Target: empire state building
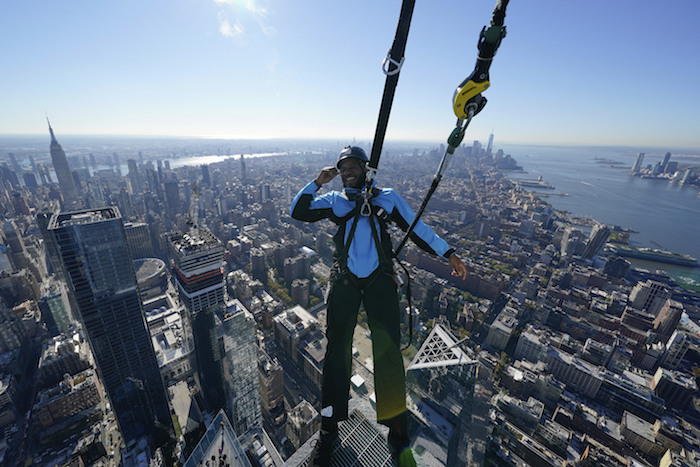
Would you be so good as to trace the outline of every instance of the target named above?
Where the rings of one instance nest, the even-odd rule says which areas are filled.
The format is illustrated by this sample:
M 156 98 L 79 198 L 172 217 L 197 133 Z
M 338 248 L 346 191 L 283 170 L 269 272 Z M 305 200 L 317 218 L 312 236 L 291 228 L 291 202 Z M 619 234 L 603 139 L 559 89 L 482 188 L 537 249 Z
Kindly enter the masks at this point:
M 47 118 L 51 138 L 50 149 L 50 153 L 55 172 L 58 180 L 60 190 L 66 206 L 78 200 L 78 194 L 68 163 L 65 152 L 57 141 L 50 123 Z

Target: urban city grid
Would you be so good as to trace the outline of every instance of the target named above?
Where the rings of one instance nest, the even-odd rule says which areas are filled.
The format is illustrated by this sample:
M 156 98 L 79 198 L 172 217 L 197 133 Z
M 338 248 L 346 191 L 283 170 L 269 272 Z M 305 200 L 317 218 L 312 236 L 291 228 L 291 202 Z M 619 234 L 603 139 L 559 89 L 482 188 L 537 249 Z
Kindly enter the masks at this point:
M 334 228 L 330 222 L 304 224 L 288 216 L 292 197 L 324 167 L 333 164 L 343 143 L 307 142 L 150 141 L 104 144 L 95 139 L 65 151 L 49 123 L 48 150 L 19 146 L 0 164 L 0 202 L 3 212 L 0 262 L 0 465 L 41 465 L 157 465 L 306 466 L 320 427 L 320 384 L 326 346 L 324 294 L 332 261 Z M 451 276 L 449 264 L 408 244 L 400 258 L 408 267 L 412 288 L 412 310 L 402 290 L 411 446 L 419 466 L 700 466 L 699 338 L 700 292 L 682 288 L 664 271 L 635 267 L 634 258 L 697 267 L 695 258 L 660 250 L 631 247 L 628 229 L 570 216 L 550 206 L 537 190 L 551 188 L 547 180 L 510 179 L 509 174 L 520 169 L 514 157 L 494 148 L 493 134 L 484 148 L 478 141 L 458 147 L 449 172 L 422 218 L 463 257 L 469 273 L 465 280 Z M 375 423 L 371 335 L 361 310 L 353 347 L 350 418 L 342 423 L 332 465 L 392 466 L 385 428 Z M 445 148 L 387 144 L 378 181 L 397 190 L 416 210 Z M 629 172 L 691 186 L 700 185 L 700 167 L 674 161 L 670 152 L 658 164 L 645 166 L 641 152 Z M 403 235 L 395 225 L 391 232 L 396 245 Z M 213 163 L 196 162 L 204 155 L 217 155 Z

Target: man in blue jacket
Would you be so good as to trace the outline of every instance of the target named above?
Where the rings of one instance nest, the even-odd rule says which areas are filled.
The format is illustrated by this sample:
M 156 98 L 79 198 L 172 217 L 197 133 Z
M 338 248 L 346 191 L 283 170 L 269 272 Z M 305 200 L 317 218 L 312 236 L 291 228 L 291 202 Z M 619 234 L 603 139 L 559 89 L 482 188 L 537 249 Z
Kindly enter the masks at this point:
M 321 436 L 314 453 L 315 466 L 329 466 L 333 447 L 338 432 L 337 422 L 348 418 L 348 401 L 352 359 L 351 354 L 352 339 L 360 303 L 364 304 L 372 336 L 377 417 L 379 422 L 389 427 L 389 444 L 400 465 L 415 465 L 408 444 L 404 365 L 400 349 L 400 314 L 397 287 L 393 273 L 392 246 L 385 224 L 392 220 L 405 232 L 415 216 L 408 204 L 392 189 L 373 189 L 371 215 L 362 215 L 360 211 L 362 200 L 360 193 L 366 182 L 365 176 L 368 157 L 362 148 L 348 146 L 340 153 L 336 167 L 327 167 L 297 194 L 291 205 L 291 217 L 308 223 L 328 218 L 340 227 L 334 238 L 336 248 L 327 297 L 327 346 L 322 378 Z M 419 220 L 410 237 L 423 250 L 446 258 L 453 269 L 453 275 L 465 278 L 467 273 L 464 264 L 451 248 L 429 227 Z M 318 196 L 317 191 L 340 173 L 344 188 L 342 192 L 334 191 Z

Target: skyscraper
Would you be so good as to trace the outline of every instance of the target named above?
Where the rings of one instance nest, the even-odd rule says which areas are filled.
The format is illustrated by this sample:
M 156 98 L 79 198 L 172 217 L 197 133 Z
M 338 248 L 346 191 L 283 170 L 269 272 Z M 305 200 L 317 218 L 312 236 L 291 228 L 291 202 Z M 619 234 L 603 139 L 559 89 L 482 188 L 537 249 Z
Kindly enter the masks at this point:
M 224 281 L 223 272 L 224 250 L 223 244 L 207 229 L 193 225 L 187 233 L 174 233 L 167 238 L 173 262 L 174 275 L 177 281 L 180 299 L 187 309 L 194 339 L 197 373 L 201 387 L 208 402 L 214 408 L 219 409 L 224 407 L 223 382 L 221 352 L 216 330 L 216 312 L 224 309 Z
M 11 254 L 10 259 L 15 271 L 29 266 L 29 262 L 27 258 L 27 252 L 24 240 L 14 220 L 10 219 L 3 222 L 2 229 L 5 239 L 5 241 L 10 250 Z
M 202 186 L 207 186 L 207 187 L 211 186 L 211 179 L 209 170 L 209 166 L 205 164 L 201 166 L 202 178 Z
M 638 155 L 636 160 L 631 170 L 632 174 L 640 171 L 644 160 L 645 154 L 640 152 Z
M 57 213 L 50 220 L 48 229 L 64 270 L 68 289 L 80 320 L 85 330 L 102 380 L 128 448 L 145 435 L 156 446 L 165 442 L 172 431 L 172 424 L 167 399 L 143 313 L 131 257 L 128 253 L 122 218 L 116 207 Z
M 254 318 L 237 299 L 227 303 L 223 322 L 224 374 L 227 408 L 235 431 L 242 434 L 255 426 L 259 426 L 262 422 L 261 401 L 258 376 L 258 357 L 255 333 L 256 325 Z
M 583 256 L 584 258 L 591 259 L 600 253 L 604 247 L 611 233 L 610 229 L 604 225 L 600 224 L 596 224 L 593 228 L 584 249 Z
M 120 158 L 117 152 L 113 152 L 113 159 L 115 167 L 116 172 L 118 176 L 121 176 L 121 165 Z
M 133 259 L 150 257 L 154 257 L 155 253 L 149 225 L 145 223 L 125 223 L 124 225 L 127 243 Z
M 219 411 L 217 415 L 209 425 L 206 432 L 192 451 L 191 455 L 184 463 L 184 467 L 197 467 L 203 465 L 226 465 L 233 467 L 250 467 L 251 465 L 238 439 L 238 434 L 237 434 L 223 411 Z
M 174 268 L 181 300 L 188 310 L 193 314 L 213 305 L 223 308 L 224 302 L 224 279 L 223 275 L 224 247 L 220 240 L 206 228 L 194 226 L 188 233 L 176 233 L 169 236 L 168 241 L 174 264 Z
M 128 173 L 128 177 L 130 185 L 131 183 L 132 194 L 140 193 L 143 189 L 143 186 L 140 174 L 139 173 L 138 168 L 134 159 L 127 159 Z
M 631 306 L 639 310 L 645 311 L 656 316 L 663 306 L 667 299 L 671 297 L 671 292 L 667 286 L 663 283 L 649 279 L 645 283 L 638 282 L 632 290 L 629 296 L 629 301 Z
M 57 141 L 50 123 L 47 118 L 51 137 L 50 150 L 51 158 L 64 202 L 67 205 L 77 201 L 78 194 L 65 153 L 61 146 Z
M 663 172 L 667 172 L 669 162 L 671 157 L 671 153 L 669 152 L 667 152 L 664 157 L 660 165 Z
M 486 152 L 487 155 L 491 155 L 492 153 L 493 145 L 494 135 L 492 132 L 489 136 Z

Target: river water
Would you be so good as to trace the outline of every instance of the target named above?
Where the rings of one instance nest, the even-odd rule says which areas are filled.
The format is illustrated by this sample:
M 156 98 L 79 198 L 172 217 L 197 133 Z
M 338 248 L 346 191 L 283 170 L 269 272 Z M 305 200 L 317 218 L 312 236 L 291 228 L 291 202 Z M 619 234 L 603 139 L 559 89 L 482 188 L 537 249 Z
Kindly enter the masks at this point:
M 638 154 L 632 150 L 608 148 L 522 146 L 503 146 L 503 150 L 513 156 L 524 171 L 507 173 L 510 178 L 535 179 L 540 176 L 546 182 L 554 186 L 555 190 L 529 189 L 542 194 L 543 198 L 556 209 L 568 211 L 572 216 L 589 217 L 601 222 L 631 229 L 638 232 L 630 235 L 630 244 L 666 249 L 700 258 L 700 198 L 697 187 L 684 186 L 664 180 L 646 179 L 632 176 L 629 171 Z M 691 286 L 700 286 L 700 268 L 687 268 L 634 260 L 633 263 L 644 267 L 665 269 L 674 277 Z M 646 155 L 644 166 L 660 161 L 664 153 Z M 690 161 L 676 158 L 672 154 L 671 161 L 676 160 L 682 165 Z

